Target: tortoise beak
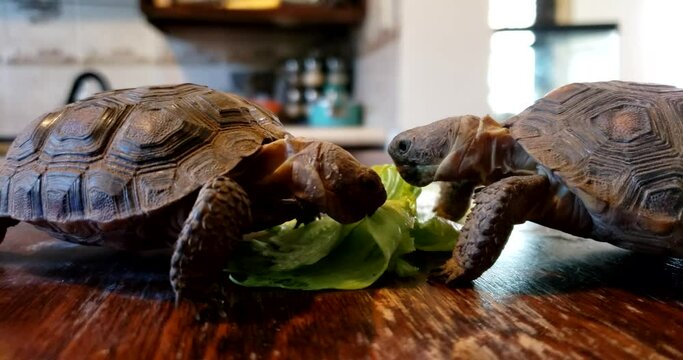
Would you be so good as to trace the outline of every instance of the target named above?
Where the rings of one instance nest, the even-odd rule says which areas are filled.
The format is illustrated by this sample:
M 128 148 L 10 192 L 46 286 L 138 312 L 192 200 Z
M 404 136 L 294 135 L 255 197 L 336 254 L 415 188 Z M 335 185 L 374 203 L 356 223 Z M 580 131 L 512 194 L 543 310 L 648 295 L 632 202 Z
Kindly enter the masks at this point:
M 342 223 L 353 223 L 373 214 L 386 201 L 387 195 L 384 187 L 378 174 L 369 168 L 363 168 L 354 179 L 354 184 L 349 184 L 348 188 L 344 191 L 338 191 L 331 195 L 328 203 L 329 205 L 327 213 L 334 219 Z
M 426 125 L 407 130 L 395 136 L 388 146 L 388 152 L 404 180 L 415 186 L 424 186 L 434 181 L 439 165 L 450 149 L 451 135 L 458 125 L 458 118 L 448 118 Z
M 397 165 L 397 168 L 402 178 L 407 182 L 412 185 L 420 187 L 426 186 L 435 180 L 435 176 L 438 166 L 434 165 Z

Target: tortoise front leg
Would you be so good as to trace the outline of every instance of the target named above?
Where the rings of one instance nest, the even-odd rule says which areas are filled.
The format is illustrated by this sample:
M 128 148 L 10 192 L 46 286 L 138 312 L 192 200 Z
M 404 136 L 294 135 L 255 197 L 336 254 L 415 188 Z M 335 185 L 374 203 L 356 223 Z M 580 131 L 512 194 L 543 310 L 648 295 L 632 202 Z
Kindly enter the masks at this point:
M 176 297 L 176 304 L 184 297 L 201 299 L 220 286 L 221 275 L 235 246 L 251 223 L 251 215 L 248 196 L 244 190 L 235 182 L 225 176 L 218 176 L 202 187 L 193 208 L 184 225 L 175 246 L 175 250 L 171 261 L 170 278 Z
M 465 215 L 470 206 L 472 195 L 475 187 L 475 183 L 468 181 L 461 181 L 459 182 L 444 182 L 440 183 L 440 195 L 434 208 L 434 212 L 439 216 L 454 221 L 458 221 Z
M 505 178 L 482 189 L 475 197 L 475 206 L 467 218 L 462 230 L 459 240 L 453 252 L 453 257 L 443 265 L 442 271 L 438 276 L 450 285 L 456 285 L 476 279 L 484 272 L 491 267 L 500 254 L 512 230 L 514 224 L 520 224 L 534 216 L 537 209 L 544 207 L 546 203 L 545 199 L 549 196 L 549 182 L 546 177 L 538 175 L 530 176 L 517 176 Z

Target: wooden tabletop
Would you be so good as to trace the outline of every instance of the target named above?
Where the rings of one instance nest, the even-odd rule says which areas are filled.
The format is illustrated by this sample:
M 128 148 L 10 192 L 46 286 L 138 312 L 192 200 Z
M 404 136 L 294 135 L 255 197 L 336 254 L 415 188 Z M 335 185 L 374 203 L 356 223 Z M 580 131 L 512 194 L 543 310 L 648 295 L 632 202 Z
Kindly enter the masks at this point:
M 230 287 L 226 320 L 199 323 L 189 303 L 175 310 L 168 278 L 169 251 L 138 254 L 73 245 L 56 241 L 24 224 L 10 230 L 5 242 L 0 245 L 0 359 L 107 359 L 111 358 L 170 359 L 418 359 L 562 358 L 631 359 L 683 358 L 683 260 L 640 255 L 597 242 L 570 237 L 530 224 L 517 227 L 498 263 L 469 289 L 452 289 L 425 281 L 424 277 L 410 280 L 382 279 L 378 285 L 366 290 L 308 292 Z

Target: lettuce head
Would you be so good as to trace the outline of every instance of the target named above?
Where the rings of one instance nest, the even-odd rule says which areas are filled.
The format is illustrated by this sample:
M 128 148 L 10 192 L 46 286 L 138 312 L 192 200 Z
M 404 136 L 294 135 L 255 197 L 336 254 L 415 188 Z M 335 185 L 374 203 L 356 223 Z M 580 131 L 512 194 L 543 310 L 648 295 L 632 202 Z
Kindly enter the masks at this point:
M 421 189 L 406 183 L 392 164 L 373 167 L 382 180 L 387 192 L 387 201 L 372 215 L 352 224 L 343 225 L 326 216 L 297 228 L 295 220 L 270 229 L 247 236 L 228 267 L 233 282 L 244 286 L 275 287 L 306 290 L 333 289 L 357 289 L 369 286 L 387 272 L 402 276 L 415 275 L 420 270 L 403 257 L 417 251 L 451 251 L 458 236 L 458 231 L 451 222 L 430 214 L 418 214 L 417 202 Z

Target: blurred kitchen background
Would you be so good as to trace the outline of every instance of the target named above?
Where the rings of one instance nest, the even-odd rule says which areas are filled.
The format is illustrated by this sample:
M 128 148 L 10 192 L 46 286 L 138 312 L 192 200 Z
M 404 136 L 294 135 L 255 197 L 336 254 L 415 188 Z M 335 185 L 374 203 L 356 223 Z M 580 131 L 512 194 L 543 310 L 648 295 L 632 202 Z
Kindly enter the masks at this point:
M 550 89 L 569 82 L 617 79 L 683 85 L 683 47 L 677 42 L 683 33 L 683 0 L 219 0 L 0 0 L 0 140 L 9 141 L 30 121 L 45 112 L 103 89 L 158 84 L 193 82 L 250 97 L 279 113 L 293 134 L 328 139 L 353 150 L 367 162 L 383 162 L 382 150 L 387 140 L 398 131 L 457 114 L 493 114 L 499 121 L 525 108 Z

